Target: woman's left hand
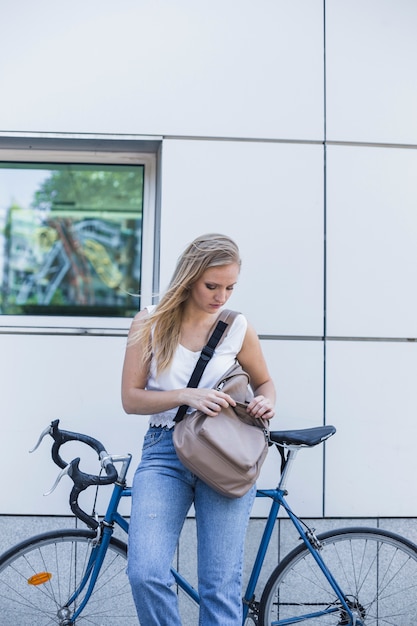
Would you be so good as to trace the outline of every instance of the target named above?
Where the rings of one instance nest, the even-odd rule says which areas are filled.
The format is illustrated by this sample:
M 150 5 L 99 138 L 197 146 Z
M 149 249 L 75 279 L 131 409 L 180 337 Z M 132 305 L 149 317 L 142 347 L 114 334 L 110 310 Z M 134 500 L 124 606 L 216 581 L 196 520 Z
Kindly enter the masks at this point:
M 270 419 L 274 417 L 275 413 L 274 407 L 272 403 L 269 399 L 262 395 L 258 395 L 253 398 L 249 404 L 247 408 L 247 412 L 251 415 L 256 418 Z

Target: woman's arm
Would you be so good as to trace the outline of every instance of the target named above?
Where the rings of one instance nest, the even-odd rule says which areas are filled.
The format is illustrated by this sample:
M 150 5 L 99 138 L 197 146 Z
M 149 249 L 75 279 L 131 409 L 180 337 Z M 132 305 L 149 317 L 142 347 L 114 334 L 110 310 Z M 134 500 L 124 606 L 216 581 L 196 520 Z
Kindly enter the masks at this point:
M 275 415 L 275 403 L 276 399 L 275 386 L 270 376 L 268 369 L 262 350 L 259 339 L 253 327 L 248 325 L 242 347 L 237 357 L 244 370 L 249 374 L 251 381 L 251 386 L 255 396 L 248 406 L 248 411 L 252 416 L 270 419 Z
M 187 388 L 164 391 L 155 391 L 146 389 L 149 373 L 149 363 L 143 362 L 143 346 L 139 341 L 129 342 L 149 314 L 146 310 L 137 314 L 134 319 L 129 332 L 122 374 L 122 405 L 127 414 L 149 415 L 159 413 L 182 405 L 186 405 L 202 411 L 211 416 L 215 416 L 224 407 L 237 404 L 228 394 L 213 389 L 193 388 Z

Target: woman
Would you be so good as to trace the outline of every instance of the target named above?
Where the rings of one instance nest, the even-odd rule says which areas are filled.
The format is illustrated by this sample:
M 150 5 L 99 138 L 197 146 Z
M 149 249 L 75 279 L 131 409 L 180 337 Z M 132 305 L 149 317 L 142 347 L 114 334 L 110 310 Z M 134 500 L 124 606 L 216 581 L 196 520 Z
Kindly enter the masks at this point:
M 247 409 L 252 416 L 270 419 L 274 414 L 275 392 L 256 333 L 241 313 L 237 316 L 206 368 L 198 388 L 188 388 L 187 384 L 203 347 L 207 342 L 222 307 L 226 304 L 238 280 L 241 262 L 237 245 L 228 236 L 209 234 L 197 238 L 189 245 L 180 258 L 167 292 L 156 307 L 149 307 L 137 314 L 132 324 L 126 350 L 122 381 L 122 401 L 126 413 L 150 415 L 149 428 L 144 440 L 141 461 L 135 475 L 132 488 L 132 508 L 129 538 L 128 573 L 140 623 L 146 626 L 180 626 L 176 595 L 171 586 L 170 568 L 184 520 L 191 505 L 195 507 L 198 542 L 198 585 L 200 597 L 200 626 L 242 626 L 241 588 L 244 539 L 255 492 L 255 486 L 241 498 L 231 499 L 218 494 L 184 467 L 177 457 L 172 441 L 174 419 L 179 406 L 186 405 L 192 410 L 198 409 L 215 419 L 221 408 L 236 404 L 229 395 L 211 388 L 237 359 L 250 376 L 254 397 Z

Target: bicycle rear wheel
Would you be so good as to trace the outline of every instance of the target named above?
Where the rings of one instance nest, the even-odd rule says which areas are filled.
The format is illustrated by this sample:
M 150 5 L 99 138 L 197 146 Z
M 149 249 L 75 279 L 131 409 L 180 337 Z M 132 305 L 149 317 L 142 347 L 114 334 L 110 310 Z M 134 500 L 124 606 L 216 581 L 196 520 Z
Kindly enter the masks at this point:
M 19 544 L 4 554 L 0 560 L 0 602 L 2 623 L 18 626 L 47 626 L 74 623 L 65 619 L 71 618 L 84 595 L 66 610 L 66 604 L 83 575 L 96 537 L 95 533 L 86 529 L 53 531 L 33 537 Z M 137 626 L 138 622 L 126 572 L 126 545 L 117 539 L 112 538 L 93 592 L 85 608 L 75 623 L 80 624 L 102 626 Z
M 322 546 L 320 554 L 341 588 L 351 609 L 355 610 L 362 624 L 368 626 L 411 626 L 417 624 L 417 546 L 396 534 L 378 529 L 366 528 L 346 528 L 325 533 L 318 536 Z M 259 626 L 300 623 L 297 619 L 302 615 L 330 609 L 335 611 L 306 621 L 319 626 L 352 626 L 351 622 L 342 608 L 338 599 L 307 548 L 303 544 L 291 552 L 276 568 L 267 582 L 261 598 Z

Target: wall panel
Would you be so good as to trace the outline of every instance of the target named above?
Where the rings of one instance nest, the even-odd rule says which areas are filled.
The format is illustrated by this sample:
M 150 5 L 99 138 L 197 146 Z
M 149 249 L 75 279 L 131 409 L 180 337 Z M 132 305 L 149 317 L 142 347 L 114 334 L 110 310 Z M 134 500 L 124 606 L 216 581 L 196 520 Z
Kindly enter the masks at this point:
M 326 446 L 326 516 L 399 516 L 416 516 L 417 508 L 414 496 L 417 462 L 414 445 L 417 434 L 415 415 L 416 398 L 417 348 L 416 343 L 398 342 L 340 342 L 332 341 L 327 343 L 326 356 L 326 404 L 327 421 L 335 425 L 339 431 Z
M 404 144 L 417 144 L 417 83 L 414 79 L 417 54 L 417 3 L 412 0 L 326 0 L 326 124 L 328 140 Z
M 415 250 L 417 235 L 417 150 L 368 147 L 329 146 L 327 150 L 327 334 L 331 336 L 376 337 L 417 337 L 417 291 L 414 287 L 417 277 L 417 260 Z
M 34 446 L 42 430 L 53 420 L 58 418 L 63 429 L 88 433 L 102 441 L 109 451 L 118 454 L 130 452 L 135 455 L 131 470 L 137 463 L 143 433 L 146 428 L 147 418 L 142 416 L 128 416 L 124 414 L 120 399 L 120 383 L 125 341 L 124 337 L 99 337 L 24 335 L 0 335 L 0 365 L 2 421 L 2 463 L 14 481 L 15 491 L 8 489 L 1 502 L 1 513 L 16 514 L 69 514 L 68 498 L 72 484 L 68 477 L 64 477 L 54 493 L 46 498 L 41 495 L 50 489 L 60 470 L 50 459 L 51 437 L 47 437 L 36 452 L 29 456 L 28 451 Z M 62 457 L 68 461 L 80 455 L 82 459 L 81 470 L 97 474 L 99 467 L 95 454 L 86 447 L 71 443 L 63 451 Z M 92 490 L 89 496 L 80 500 L 87 503 L 93 495 Z
M 315 145 L 289 145 L 285 144 L 166 140 L 163 147 L 162 209 L 161 220 L 161 288 L 166 287 L 177 258 L 187 244 L 196 236 L 206 232 L 223 232 L 235 238 L 240 246 L 243 260 L 241 277 L 230 304 L 246 313 L 260 334 L 323 335 L 323 147 Z
M 8 60 L 2 69 L 2 91 L 12 96 L 0 100 L 1 129 L 30 131 L 219 136 L 314 139 L 323 138 L 323 0 L 253 0 L 197 2 L 190 0 L 124 0 L 121 4 L 108 0 L 75 0 L 67 6 L 48 0 L 43 0 L 35 5 L 19 0 L 2 9 L 2 22 L 6 25 L 0 43 L 0 57 Z

